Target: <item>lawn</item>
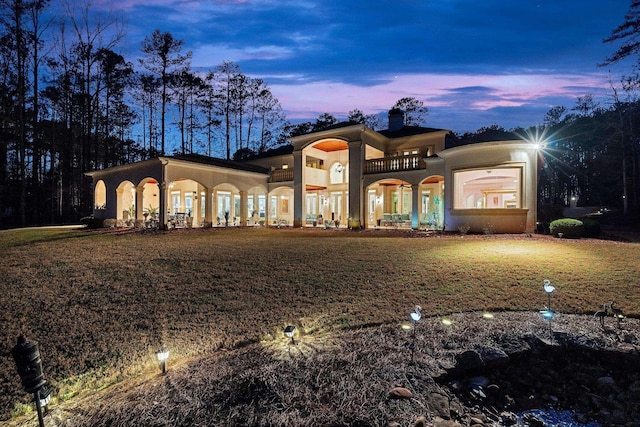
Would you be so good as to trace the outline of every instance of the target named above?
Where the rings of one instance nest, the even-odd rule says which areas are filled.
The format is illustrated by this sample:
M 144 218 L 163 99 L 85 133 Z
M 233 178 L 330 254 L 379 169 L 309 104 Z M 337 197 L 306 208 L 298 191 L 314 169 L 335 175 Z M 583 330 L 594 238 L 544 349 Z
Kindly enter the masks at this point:
M 357 331 L 364 327 L 396 324 L 405 320 L 416 303 L 422 306 L 425 317 L 482 310 L 503 311 L 538 311 L 546 302 L 541 281 L 549 278 L 558 290 L 553 296 L 554 309 L 564 313 L 591 314 L 607 300 L 614 300 L 629 316 L 640 316 L 640 244 L 587 239 L 579 240 L 556 239 L 546 236 L 428 236 L 410 232 L 248 229 L 179 230 L 167 233 L 121 233 L 60 229 L 0 232 L 0 296 L 0 331 L 0 421 L 25 412 L 29 398 L 22 390 L 10 353 L 20 333 L 39 342 L 46 377 L 53 388 L 56 402 L 71 401 L 78 395 L 141 378 L 156 368 L 155 351 L 164 345 L 170 349 L 172 364 L 206 355 L 241 349 L 250 344 L 282 340 L 284 325 L 295 324 L 298 336 L 321 337 L 332 331 Z

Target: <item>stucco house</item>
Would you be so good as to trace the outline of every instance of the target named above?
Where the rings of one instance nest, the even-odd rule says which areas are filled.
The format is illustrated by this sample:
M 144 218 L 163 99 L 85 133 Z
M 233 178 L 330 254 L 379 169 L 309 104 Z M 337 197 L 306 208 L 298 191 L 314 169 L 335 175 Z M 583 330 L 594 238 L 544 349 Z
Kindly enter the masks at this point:
M 116 220 L 118 224 L 148 224 L 151 219 L 161 227 L 204 226 L 287 225 L 297 227 L 325 226 L 354 228 L 399 227 L 418 229 L 457 230 L 460 226 L 479 233 L 487 229 L 499 233 L 533 232 L 536 223 L 537 177 L 537 150 L 532 144 L 524 140 L 494 141 L 447 148 L 451 135 L 450 130 L 405 126 L 402 110 L 390 110 L 388 130 L 376 131 L 362 124 L 342 123 L 323 130 L 291 138 L 291 144 L 242 162 L 234 162 L 198 155 L 165 156 L 88 173 L 94 181 L 94 217 Z

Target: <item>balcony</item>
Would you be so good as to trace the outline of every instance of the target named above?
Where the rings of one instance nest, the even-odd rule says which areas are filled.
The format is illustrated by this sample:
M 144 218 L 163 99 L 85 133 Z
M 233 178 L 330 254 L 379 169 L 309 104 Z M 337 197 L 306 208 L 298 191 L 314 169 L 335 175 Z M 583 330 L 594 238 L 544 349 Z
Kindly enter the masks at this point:
M 275 182 L 284 182 L 293 181 L 294 177 L 294 168 L 289 168 L 287 169 L 276 169 L 271 172 L 270 177 L 270 182 L 274 183 Z
M 406 156 L 401 156 L 385 158 L 366 160 L 364 167 L 364 174 L 373 174 L 400 171 L 405 171 L 425 169 L 426 165 L 423 158 L 419 155 L 408 155 Z

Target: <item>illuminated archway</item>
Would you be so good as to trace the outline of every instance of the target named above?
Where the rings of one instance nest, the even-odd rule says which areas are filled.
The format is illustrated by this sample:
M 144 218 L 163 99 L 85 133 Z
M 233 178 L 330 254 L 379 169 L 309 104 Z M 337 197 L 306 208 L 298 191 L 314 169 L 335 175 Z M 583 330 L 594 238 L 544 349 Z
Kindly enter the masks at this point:
M 135 187 L 131 181 L 122 181 L 116 190 L 117 198 L 116 218 L 119 220 L 128 221 L 135 221 L 136 198 Z
M 106 186 L 103 180 L 99 180 L 95 185 L 94 198 L 94 203 L 95 209 L 102 209 L 102 210 L 106 209 L 107 198 L 106 197 Z

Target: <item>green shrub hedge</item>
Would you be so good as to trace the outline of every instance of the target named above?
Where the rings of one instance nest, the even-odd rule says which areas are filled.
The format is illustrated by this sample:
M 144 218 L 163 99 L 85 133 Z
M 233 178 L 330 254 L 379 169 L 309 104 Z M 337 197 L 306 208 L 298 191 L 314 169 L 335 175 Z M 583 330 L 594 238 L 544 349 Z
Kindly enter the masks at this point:
M 584 230 L 584 225 L 582 221 L 576 219 L 566 218 L 555 220 L 550 223 L 550 233 L 556 237 L 560 237 L 561 233 L 563 238 L 579 238 L 583 236 Z

